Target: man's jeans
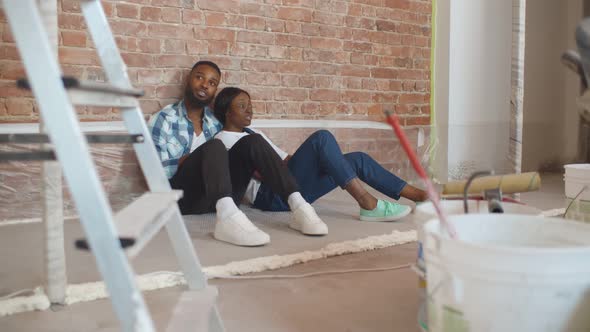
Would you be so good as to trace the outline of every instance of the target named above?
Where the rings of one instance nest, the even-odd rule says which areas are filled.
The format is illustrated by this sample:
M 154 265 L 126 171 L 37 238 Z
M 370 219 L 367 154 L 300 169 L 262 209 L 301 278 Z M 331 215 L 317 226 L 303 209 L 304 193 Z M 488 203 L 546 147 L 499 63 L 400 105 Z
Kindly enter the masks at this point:
M 287 164 L 291 174 L 295 177 L 301 193 L 308 203 L 312 203 L 339 186 L 343 188 L 353 179 L 357 177 L 368 185 L 382 193 L 396 200 L 400 198 L 400 193 L 407 183 L 385 169 L 367 154 L 362 152 L 355 152 L 343 154 L 333 135 L 328 130 L 319 130 L 310 136 L 297 150 Z M 289 207 L 285 200 L 275 194 L 263 180 L 258 192 L 253 206 L 259 209 L 271 211 L 288 211 Z

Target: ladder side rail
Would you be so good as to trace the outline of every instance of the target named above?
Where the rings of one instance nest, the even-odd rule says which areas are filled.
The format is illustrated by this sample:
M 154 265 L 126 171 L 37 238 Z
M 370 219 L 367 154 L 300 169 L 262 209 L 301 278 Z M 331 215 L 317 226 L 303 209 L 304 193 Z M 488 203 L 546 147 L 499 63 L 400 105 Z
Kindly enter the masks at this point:
M 33 93 L 39 104 L 41 114 L 51 140 L 55 145 L 55 150 L 63 169 L 79 213 L 81 222 L 88 237 L 97 261 L 98 267 L 106 283 L 115 311 L 123 325 L 124 331 L 153 331 L 154 328 L 142 296 L 138 289 L 130 266 L 119 244 L 113 222 L 112 212 L 95 168 L 86 142 L 80 129 L 76 114 L 61 83 L 59 66 L 51 56 L 51 49 L 34 0 L 4 0 L 6 14 L 33 89 Z

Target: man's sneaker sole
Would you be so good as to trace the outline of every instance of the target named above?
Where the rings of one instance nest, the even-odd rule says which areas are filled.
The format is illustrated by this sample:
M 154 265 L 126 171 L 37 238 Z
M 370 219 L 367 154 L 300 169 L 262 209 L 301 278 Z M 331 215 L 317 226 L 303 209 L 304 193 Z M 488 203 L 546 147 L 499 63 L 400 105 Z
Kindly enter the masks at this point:
M 289 223 L 289 226 L 290 228 L 298 231 L 305 235 L 316 236 L 323 236 L 328 234 L 328 230 L 316 231 L 308 232 L 310 231 L 305 232 L 294 223 Z
M 219 235 L 214 232 L 213 237 L 217 240 L 235 245 L 239 246 L 250 247 L 258 247 L 263 246 L 269 243 L 270 243 L 270 238 L 267 242 L 262 241 L 258 241 L 253 243 L 247 243 L 243 242 L 233 241 L 230 239 L 223 236 Z
M 396 221 L 405 217 L 409 215 L 410 214 L 412 209 L 409 207 L 407 207 L 406 211 L 400 214 L 394 216 L 378 217 L 374 217 L 360 216 L 360 220 L 362 221 L 373 222 L 385 222 Z

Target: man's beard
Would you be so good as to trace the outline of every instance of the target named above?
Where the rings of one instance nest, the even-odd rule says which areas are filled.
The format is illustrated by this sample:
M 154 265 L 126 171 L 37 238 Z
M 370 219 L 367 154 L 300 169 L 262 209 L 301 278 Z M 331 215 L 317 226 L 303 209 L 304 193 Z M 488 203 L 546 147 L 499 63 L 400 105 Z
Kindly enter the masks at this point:
M 185 103 L 192 107 L 202 108 L 211 104 L 213 97 L 211 97 L 206 100 L 202 100 L 196 97 L 190 87 L 186 86 L 188 87 L 185 90 L 184 97 Z

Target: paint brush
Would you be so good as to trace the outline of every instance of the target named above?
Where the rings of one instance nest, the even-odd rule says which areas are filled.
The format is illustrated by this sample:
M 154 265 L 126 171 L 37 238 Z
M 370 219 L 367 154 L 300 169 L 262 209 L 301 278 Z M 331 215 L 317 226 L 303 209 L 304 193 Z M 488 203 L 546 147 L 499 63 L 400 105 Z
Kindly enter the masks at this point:
M 400 124 L 398 116 L 391 111 L 385 110 L 386 120 L 391 125 L 410 161 L 413 167 L 423 181 L 427 189 L 427 193 L 432 201 L 441 223 L 446 229 L 449 234 L 453 239 L 457 238 L 457 234 L 455 228 L 448 220 L 442 209 L 439 196 L 435 189 L 433 184 L 426 172 L 420 163 L 405 134 Z

